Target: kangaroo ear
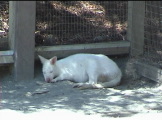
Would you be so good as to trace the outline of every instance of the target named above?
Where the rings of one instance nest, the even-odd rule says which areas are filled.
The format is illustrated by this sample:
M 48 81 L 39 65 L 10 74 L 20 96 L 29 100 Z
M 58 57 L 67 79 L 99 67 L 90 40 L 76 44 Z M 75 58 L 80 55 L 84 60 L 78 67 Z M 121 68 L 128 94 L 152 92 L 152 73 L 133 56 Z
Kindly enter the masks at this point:
M 38 55 L 42 64 L 44 64 L 47 60 L 47 59 L 39 55 Z
M 57 57 L 55 55 L 54 57 L 50 59 L 50 63 L 53 65 L 56 63 L 57 59 Z

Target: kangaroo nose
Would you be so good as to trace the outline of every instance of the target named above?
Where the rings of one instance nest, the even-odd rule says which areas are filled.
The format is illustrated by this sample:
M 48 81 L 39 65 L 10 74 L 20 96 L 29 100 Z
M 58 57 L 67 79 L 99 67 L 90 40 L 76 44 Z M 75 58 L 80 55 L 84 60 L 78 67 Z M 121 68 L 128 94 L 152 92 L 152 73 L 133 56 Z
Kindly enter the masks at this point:
M 49 82 L 51 81 L 50 78 L 46 78 L 46 82 L 50 83 Z

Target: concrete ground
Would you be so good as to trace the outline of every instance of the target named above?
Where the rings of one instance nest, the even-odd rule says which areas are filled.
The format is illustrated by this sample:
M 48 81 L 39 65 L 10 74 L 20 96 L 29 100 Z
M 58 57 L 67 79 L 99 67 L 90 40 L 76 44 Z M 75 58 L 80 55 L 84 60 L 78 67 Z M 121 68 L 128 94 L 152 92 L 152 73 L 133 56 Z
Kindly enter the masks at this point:
M 114 59 L 122 70 L 123 74 L 122 83 L 118 86 L 114 88 L 98 89 L 93 89 L 81 90 L 73 87 L 74 83 L 68 81 L 64 81 L 56 83 L 45 83 L 43 77 L 41 70 L 41 65 L 39 61 L 35 63 L 35 78 L 30 80 L 14 81 L 14 75 L 9 72 L 7 66 L 0 66 L 0 84 L 1 88 L 0 99 L 0 116 L 6 118 L 4 119 L 11 118 L 14 120 L 36 120 L 34 119 L 44 120 L 48 118 L 48 120 L 57 118 L 60 119 L 65 119 L 70 118 L 71 120 L 76 119 L 86 120 L 90 119 L 103 120 L 134 120 L 138 119 L 145 120 L 149 120 L 153 119 L 160 120 L 162 119 L 162 92 L 161 87 L 157 87 L 157 84 L 154 82 L 145 78 L 135 78 L 134 69 L 132 65 L 132 61 L 134 60 L 130 60 L 125 56 L 121 57 L 115 57 L 111 58 Z

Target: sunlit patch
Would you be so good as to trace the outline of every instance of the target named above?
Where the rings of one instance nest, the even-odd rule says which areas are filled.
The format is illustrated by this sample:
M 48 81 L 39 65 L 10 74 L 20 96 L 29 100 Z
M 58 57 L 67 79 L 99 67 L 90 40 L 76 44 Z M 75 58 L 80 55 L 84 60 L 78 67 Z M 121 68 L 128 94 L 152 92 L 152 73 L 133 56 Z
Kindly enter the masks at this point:
M 118 101 L 122 100 L 121 96 L 111 96 L 113 97 L 109 97 L 109 101 L 112 102 L 120 102 Z

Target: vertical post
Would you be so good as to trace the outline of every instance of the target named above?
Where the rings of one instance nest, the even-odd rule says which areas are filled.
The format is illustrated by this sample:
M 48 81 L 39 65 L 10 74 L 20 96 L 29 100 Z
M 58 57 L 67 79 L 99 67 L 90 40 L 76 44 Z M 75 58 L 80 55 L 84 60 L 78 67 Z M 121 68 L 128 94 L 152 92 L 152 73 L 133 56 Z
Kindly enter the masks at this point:
M 162 33 L 162 5 L 161 1 L 157 2 L 159 3 L 159 10 L 158 8 L 159 20 L 160 20 L 159 23 L 160 33 Z
M 14 52 L 14 69 L 15 79 L 18 80 L 23 80 L 32 79 L 34 76 L 34 55 L 35 49 L 34 51 L 35 45 L 35 24 L 36 6 L 36 2 L 34 1 L 10 1 L 9 4 L 9 27 L 10 25 L 9 32 L 9 43 L 10 47 Z
M 138 56 L 143 54 L 144 40 L 144 25 L 145 9 L 145 1 L 128 1 L 128 34 L 127 36 L 131 43 L 131 50 L 130 52 L 131 56 Z

